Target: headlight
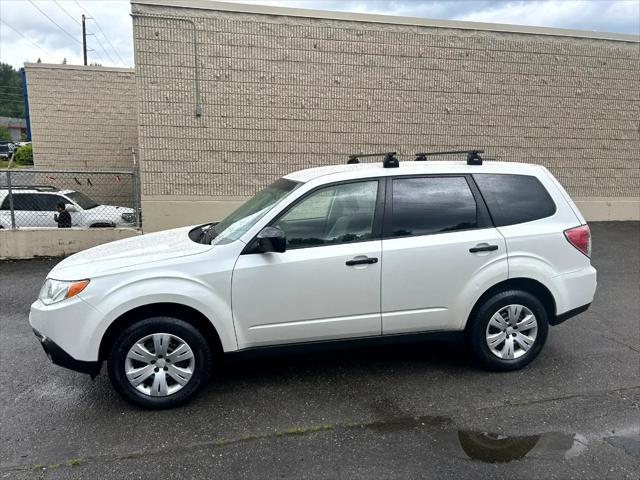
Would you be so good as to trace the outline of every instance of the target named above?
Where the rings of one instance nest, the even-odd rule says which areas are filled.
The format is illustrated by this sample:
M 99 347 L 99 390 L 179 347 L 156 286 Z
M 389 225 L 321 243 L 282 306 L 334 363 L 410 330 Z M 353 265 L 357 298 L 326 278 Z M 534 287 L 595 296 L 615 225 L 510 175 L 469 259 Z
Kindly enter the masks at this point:
M 84 290 L 89 283 L 88 279 L 77 281 L 62 281 L 51 279 L 47 279 L 40 291 L 38 298 L 46 305 L 50 305 L 74 296 Z
M 135 219 L 135 213 L 125 213 L 121 214 L 122 221 L 129 223 L 133 223 Z

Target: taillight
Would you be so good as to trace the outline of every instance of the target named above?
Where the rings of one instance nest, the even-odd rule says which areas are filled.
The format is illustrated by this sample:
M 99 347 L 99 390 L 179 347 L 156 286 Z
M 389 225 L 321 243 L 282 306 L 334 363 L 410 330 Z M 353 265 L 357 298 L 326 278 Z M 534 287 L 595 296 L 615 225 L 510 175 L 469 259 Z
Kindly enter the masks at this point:
M 590 230 L 588 225 L 581 225 L 581 226 L 565 230 L 564 232 L 565 236 L 570 243 L 577 249 L 582 253 L 588 257 L 591 257 L 591 237 Z

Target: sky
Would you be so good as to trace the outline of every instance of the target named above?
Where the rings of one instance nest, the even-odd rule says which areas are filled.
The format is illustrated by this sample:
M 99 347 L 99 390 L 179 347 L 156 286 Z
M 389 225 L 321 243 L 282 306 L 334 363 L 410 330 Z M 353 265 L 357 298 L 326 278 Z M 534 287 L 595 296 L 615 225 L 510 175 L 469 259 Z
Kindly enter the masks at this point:
M 71 64 L 82 64 L 82 54 L 80 16 L 84 13 L 88 18 L 87 23 L 89 54 L 89 62 L 96 62 L 105 66 L 134 66 L 129 0 L 0 0 L 0 62 L 8 63 L 19 69 L 25 61 L 36 61 L 40 59 L 45 63 L 62 63 L 64 59 Z M 640 34 L 640 0 L 230 0 L 238 2 L 352 12 L 371 13 L 431 18 L 566 28 L 636 34 Z

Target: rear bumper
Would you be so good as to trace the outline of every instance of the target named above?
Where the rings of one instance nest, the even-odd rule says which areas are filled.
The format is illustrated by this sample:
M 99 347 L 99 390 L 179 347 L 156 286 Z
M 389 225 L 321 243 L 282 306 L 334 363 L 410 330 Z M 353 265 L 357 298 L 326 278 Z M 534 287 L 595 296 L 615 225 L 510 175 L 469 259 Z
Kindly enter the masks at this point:
M 98 374 L 101 368 L 101 362 L 91 362 L 76 360 L 59 346 L 49 338 L 41 334 L 35 329 L 33 329 L 35 335 L 39 340 L 48 358 L 55 364 L 68 369 L 91 375 L 92 377 Z
M 591 304 L 592 303 L 587 304 L 579 307 L 566 312 L 562 314 L 556 316 L 549 319 L 549 324 L 553 326 L 558 325 L 569 319 L 574 317 L 588 310 Z

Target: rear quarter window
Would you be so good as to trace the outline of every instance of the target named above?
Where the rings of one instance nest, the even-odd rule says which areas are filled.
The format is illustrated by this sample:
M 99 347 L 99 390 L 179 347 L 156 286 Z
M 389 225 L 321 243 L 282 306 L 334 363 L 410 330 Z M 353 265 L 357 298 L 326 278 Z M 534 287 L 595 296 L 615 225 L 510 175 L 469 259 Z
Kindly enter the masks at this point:
M 548 217 L 556 213 L 556 206 L 546 189 L 536 177 L 527 175 L 499 174 L 474 174 L 473 177 L 481 192 L 496 226 L 504 226 L 528 222 Z

